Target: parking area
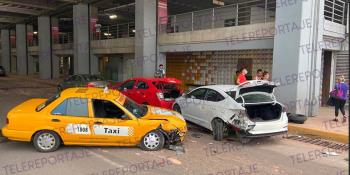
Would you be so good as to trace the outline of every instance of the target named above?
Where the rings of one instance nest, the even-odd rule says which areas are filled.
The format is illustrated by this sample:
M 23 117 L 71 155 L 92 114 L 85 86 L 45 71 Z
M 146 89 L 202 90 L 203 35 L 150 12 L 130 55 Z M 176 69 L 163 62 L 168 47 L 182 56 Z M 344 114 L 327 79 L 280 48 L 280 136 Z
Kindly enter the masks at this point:
M 336 150 L 288 139 L 278 136 L 256 139 L 245 145 L 231 139 L 219 142 L 213 140 L 211 133 L 193 124 L 188 124 L 189 131 L 183 144 L 184 151 L 165 149 L 153 152 L 147 152 L 135 147 L 91 147 L 65 146 L 53 153 L 38 153 L 31 144 L 4 140 L 0 144 L 0 175 L 29 174 L 43 175 L 50 174 L 78 174 L 101 175 L 134 174 L 145 174 L 198 175 L 202 174 L 225 175 L 259 174 L 264 175 L 295 175 L 308 174 L 331 175 L 348 174 L 348 151 Z M 46 98 L 56 93 L 56 86 L 10 76 L 10 77 L 0 77 L 0 128 L 5 125 L 7 112 L 13 107 L 30 98 Z

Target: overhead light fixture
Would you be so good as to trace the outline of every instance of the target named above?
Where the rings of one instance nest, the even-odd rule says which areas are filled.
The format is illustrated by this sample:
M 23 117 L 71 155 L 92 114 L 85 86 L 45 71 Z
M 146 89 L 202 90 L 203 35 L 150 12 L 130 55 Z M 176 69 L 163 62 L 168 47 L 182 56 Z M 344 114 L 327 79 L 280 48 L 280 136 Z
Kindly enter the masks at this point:
M 215 5 L 224 6 L 225 4 L 226 3 L 222 0 L 213 0 L 213 4 Z
M 33 34 L 36 35 L 39 33 L 36 31 L 34 31 Z
M 111 33 L 104 33 L 105 36 L 111 36 Z
M 137 31 L 134 29 L 131 31 L 134 33 Z
M 115 19 L 119 16 L 115 15 L 109 15 L 109 18 L 111 19 Z

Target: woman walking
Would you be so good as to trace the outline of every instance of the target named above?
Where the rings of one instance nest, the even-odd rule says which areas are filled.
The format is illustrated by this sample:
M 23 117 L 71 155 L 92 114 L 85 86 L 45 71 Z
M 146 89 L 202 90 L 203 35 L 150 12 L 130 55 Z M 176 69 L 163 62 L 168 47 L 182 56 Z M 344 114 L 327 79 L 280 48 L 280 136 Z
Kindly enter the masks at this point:
M 335 119 L 332 120 L 338 122 L 338 118 L 339 110 L 340 110 L 343 116 L 343 118 L 342 122 L 345 123 L 346 121 L 346 116 L 344 108 L 347 98 L 348 86 L 345 82 L 345 80 L 344 76 L 342 76 L 337 78 L 337 82 L 332 92 L 331 92 L 334 99 L 335 113 Z

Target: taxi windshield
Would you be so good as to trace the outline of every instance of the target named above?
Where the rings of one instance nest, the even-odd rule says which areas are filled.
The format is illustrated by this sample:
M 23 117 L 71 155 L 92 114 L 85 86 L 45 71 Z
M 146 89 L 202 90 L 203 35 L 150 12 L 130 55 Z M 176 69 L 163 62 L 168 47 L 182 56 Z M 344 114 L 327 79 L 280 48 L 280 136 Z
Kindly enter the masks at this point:
M 148 108 L 146 105 L 142 105 L 138 104 L 130 99 L 128 98 L 126 98 L 124 103 L 123 106 L 130 112 L 138 118 L 141 118 L 147 114 Z

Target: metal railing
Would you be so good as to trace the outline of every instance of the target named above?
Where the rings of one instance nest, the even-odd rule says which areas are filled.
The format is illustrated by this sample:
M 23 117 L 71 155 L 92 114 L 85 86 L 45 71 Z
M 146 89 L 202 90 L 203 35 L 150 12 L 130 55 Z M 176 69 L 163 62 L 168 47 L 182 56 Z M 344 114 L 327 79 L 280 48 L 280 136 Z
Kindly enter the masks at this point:
M 56 44 L 62 44 L 73 43 L 73 32 L 67 32 L 63 33 L 59 33 L 59 35 L 58 39 L 55 39 L 54 42 Z
M 201 10 L 187 13 L 179 14 L 161 18 L 160 20 L 159 31 L 161 33 L 170 33 L 191 31 L 198 30 L 217 28 L 228 27 L 234 26 L 251 24 L 258 23 L 264 23 L 268 22 L 275 21 L 276 0 L 253 0 L 249 1 L 240 3 L 232 4 L 225 6 Z
M 347 6 L 344 0 L 325 0 L 324 15 L 325 19 L 333 22 L 341 24 L 346 25 L 347 19 L 346 20 L 347 10 Z
M 135 24 L 134 22 L 130 22 L 130 23 L 117 24 L 113 25 L 105 26 L 100 27 L 100 29 L 97 29 L 95 33 L 93 38 L 96 40 L 103 40 L 108 39 L 123 38 L 134 37 L 135 35 Z
M 37 46 L 39 45 L 38 40 L 38 38 L 37 37 L 33 37 L 33 39 L 32 40 L 28 40 L 28 47 Z

